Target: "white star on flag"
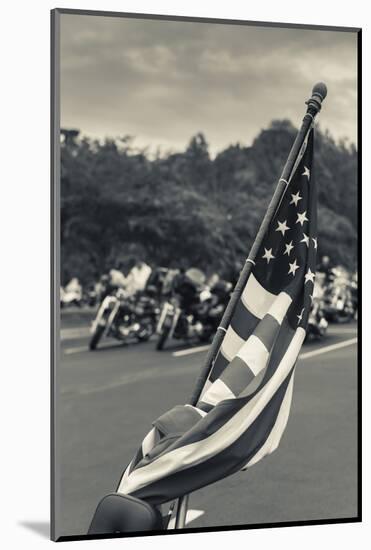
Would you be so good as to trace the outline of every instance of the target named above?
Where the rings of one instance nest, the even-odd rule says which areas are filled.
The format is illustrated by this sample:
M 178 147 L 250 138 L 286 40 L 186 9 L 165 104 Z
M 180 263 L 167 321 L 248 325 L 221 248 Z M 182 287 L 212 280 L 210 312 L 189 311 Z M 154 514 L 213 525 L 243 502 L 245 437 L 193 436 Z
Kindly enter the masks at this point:
M 307 176 L 309 181 L 310 177 L 310 171 L 305 165 L 304 167 L 304 172 L 302 174 L 303 176 Z
M 300 193 L 298 190 L 297 194 L 291 194 L 292 199 L 290 203 L 288 204 L 295 204 L 296 207 L 298 202 L 298 201 L 302 200 L 302 196 L 301 198 Z
M 297 315 L 298 319 L 298 323 L 299 325 L 302 320 L 302 317 L 305 310 L 305 309 L 304 307 L 301 311 L 300 315 Z
M 302 227 L 305 221 L 309 221 L 307 217 L 306 216 L 306 212 L 305 210 L 302 214 L 298 213 L 297 214 L 298 218 L 296 222 L 301 224 Z
M 268 250 L 265 248 L 264 247 L 265 253 L 262 257 L 263 258 L 267 260 L 267 264 L 269 264 L 270 260 L 275 258 L 275 257 L 272 253 L 272 248 Z
M 285 245 L 286 249 L 284 253 L 285 256 L 287 254 L 289 256 L 291 252 L 291 251 L 294 247 L 292 243 L 294 242 L 292 240 L 291 242 Z
M 313 283 L 314 281 L 315 275 L 316 274 L 312 272 L 310 267 L 305 275 L 305 283 L 307 283 L 309 281 Z
M 306 242 L 304 243 L 308 246 L 306 247 L 309 247 L 309 236 L 304 233 L 303 234 L 303 239 L 299 242 Z
M 317 238 L 312 237 L 312 239 L 314 243 L 314 249 L 317 249 Z
M 278 226 L 276 230 L 276 231 L 280 231 L 284 237 L 285 232 L 290 229 L 287 225 L 286 222 L 288 220 L 284 220 L 284 222 L 280 223 L 282 222 L 278 221 Z
M 300 266 L 297 264 L 296 259 L 295 259 L 293 263 L 289 263 L 289 267 L 290 266 L 288 274 L 290 274 L 290 273 L 294 276 L 295 276 L 297 268 L 298 270 Z

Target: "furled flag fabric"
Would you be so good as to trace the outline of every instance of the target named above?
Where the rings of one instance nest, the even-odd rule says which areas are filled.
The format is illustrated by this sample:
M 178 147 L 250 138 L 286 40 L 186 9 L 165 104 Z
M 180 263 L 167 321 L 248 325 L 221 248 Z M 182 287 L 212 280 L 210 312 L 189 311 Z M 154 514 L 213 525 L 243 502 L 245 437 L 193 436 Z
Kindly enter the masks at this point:
M 163 503 L 196 490 L 254 464 L 277 448 L 287 423 L 290 409 L 296 361 L 304 338 L 313 295 L 317 242 L 317 209 L 316 188 L 312 170 L 313 144 L 313 130 L 311 130 L 305 152 L 293 175 L 256 258 L 255 262 L 196 408 L 190 405 L 176 406 L 156 420 L 133 460 L 126 469 L 117 490 L 143 499 L 155 505 Z

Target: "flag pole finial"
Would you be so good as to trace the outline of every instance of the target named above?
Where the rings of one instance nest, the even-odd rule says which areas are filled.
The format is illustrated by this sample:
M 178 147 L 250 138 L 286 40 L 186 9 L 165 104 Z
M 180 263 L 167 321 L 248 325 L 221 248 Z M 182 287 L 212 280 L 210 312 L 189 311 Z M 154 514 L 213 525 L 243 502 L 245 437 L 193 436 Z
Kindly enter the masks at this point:
M 321 110 L 322 104 L 327 95 L 327 88 L 326 84 L 322 82 L 317 82 L 319 83 L 315 84 L 312 90 L 312 96 L 309 100 L 305 101 L 308 106 L 307 114 L 310 114 L 313 118 Z
M 327 88 L 326 84 L 322 82 L 319 82 L 314 85 L 312 92 L 313 95 L 317 94 L 318 96 L 319 94 L 323 101 L 326 98 L 327 94 Z

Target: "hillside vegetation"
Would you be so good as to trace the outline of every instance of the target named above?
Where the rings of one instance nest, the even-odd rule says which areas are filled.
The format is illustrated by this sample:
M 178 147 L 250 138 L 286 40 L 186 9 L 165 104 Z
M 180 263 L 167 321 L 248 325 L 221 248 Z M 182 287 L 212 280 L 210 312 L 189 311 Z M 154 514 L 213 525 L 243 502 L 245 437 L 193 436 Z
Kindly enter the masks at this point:
M 261 131 L 250 147 L 231 145 L 212 159 L 209 154 L 207 141 L 202 133 L 192 137 L 185 151 L 152 157 L 144 150 L 137 150 L 131 137 L 101 142 L 67 132 L 61 146 L 61 249 L 62 285 L 75 275 L 84 283 L 93 280 L 110 267 L 119 259 L 125 261 L 134 256 L 143 259 L 153 265 L 190 265 L 226 273 L 236 260 L 242 260 L 247 255 L 297 132 L 289 121 L 272 121 L 270 127 Z M 316 129 L 314 166 L 319 192 L 319 255 L 327 254 L 336 262 L 353 269 L 356 263 L 357 231 L 357 152 L 354 146 L 334 141 L 330 135 Z

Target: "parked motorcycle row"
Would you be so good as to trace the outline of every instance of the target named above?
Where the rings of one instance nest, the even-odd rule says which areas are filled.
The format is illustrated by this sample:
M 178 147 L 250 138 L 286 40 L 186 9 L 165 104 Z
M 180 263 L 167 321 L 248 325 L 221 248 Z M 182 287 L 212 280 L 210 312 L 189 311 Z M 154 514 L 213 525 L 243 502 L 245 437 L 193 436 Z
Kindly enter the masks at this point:
M 338 266 L 329 270 L 325 273 L 317 272 L 315 282 L 312 300 L 312 308 L 309 320 L 307 332 L 307 338 L 322 338 L 326 333 L 329 322 L 338 323 L 342 323 L 349 322 L 357 319 L 358 311 L 358 290 L 357 275 L 348 273 L 343 267 Z
M 218 326 L 229 300 L 232 289 L 232 284 L 215 276 L 207 282 L 205 275 L 199 269 L 191 268 L 182 275 L 175 276 L 170 291 L 162 304 L 156 331 L 158 336 L 156 348 L 161 351 L 170 339 L 206 342 L 210 341 Z
M 91 326 L 90 350 L 95 350 L 103 338 L 113 338 L 127 344 L 135 341 L 140 342 L 156 339 L 156 350 L 162 350 L 175 340 L 184 343 L 210 342 L 219 324 L 233 288 L 232 282 L 221 279 L 216 273 L 209 278 L 199 269 L 191 268 L 183 272 L 176 269 L 156 268 L 151 272 L 146 281 L 134 292 L 114 277 L 104 277 L 95 288 L 90 288 L 85 294 L 76 280 L 72 280 L 61 295 L 61 301 L 65 300 L 64 305 L 95 305 L 97 311 Z M 357 318 L 357 279 L 340 266 L 325 273 L 317 272 L 307 333 L 307 339 L 317 339 L 325 337 L 329 322 L 347 322 Z
M 157 335 L 157 349 L 162 350 L 170 339 L 208 342 L 214 333 L 229 299 L 232 288 L 231 283 L 221 280 L 215 276 L 207 280 L 202 271 L 192 268 L 183 273 L 178 270 L 159 268 L 152 273 L 144 289 L 131 296 L 125 289 L 109 283 L 99 307 L 91 328 L 92 334 L 89 346 L 91 350 L 95 350 L 102 337 L 111 337 L 126 343 L 149 340 L 153 335 Z

